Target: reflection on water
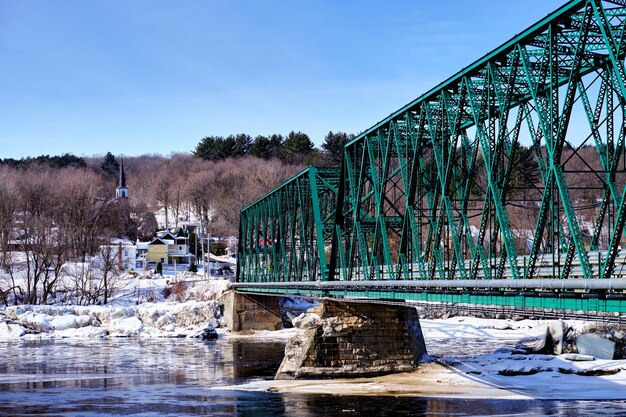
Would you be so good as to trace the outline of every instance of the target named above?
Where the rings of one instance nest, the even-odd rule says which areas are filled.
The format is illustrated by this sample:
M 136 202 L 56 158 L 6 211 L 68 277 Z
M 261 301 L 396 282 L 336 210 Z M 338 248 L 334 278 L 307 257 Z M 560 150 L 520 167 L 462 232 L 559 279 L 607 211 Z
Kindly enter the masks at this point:
M 435 399 L 400 397 L 311 396 L 302 397 L 285 397 L 285 404 L 286 415 L 307 417 L 312 416 L 371 416 L 382 417 L 405 416 L 583 416 L 626 415 L 626 402 L 597 402 L 516 400 Z
M 85 412 L 107 415 L 237 415 L 237 406 L 240 401 L 230 392 L 224 394 L 210 389 L 217 386 L 231 385 L 250 378 L 271 378 L 280 363 L 284 348 L 282 343 L 245 343 L 221 340 L 210 342 L 182 339 L 151 339 L 147 340 L 125 339 L 109 339 L 94 341 L 49 341 L 0 344 L 0 415 L 81 414 Z
M 282 358 L 284 345 L 280 343 L 225 339 L 209 342 L 181 339 L 109 339 L 96 341 L 74 340 L 0 343 L 0 415 L 20 416 L 49 415 L 81 416 L 98 414 L 103 416 L 126 415 L 159 416 L 169 415 L 190 416 L 204 415 L 217 416 L 300 416 L 412 416 L 547 415 L 566 416 L 626 412 L 626 402 L 586 402 L 465 400 L 416 398 L 297 395 L 250 392 L 220 391 L 218 387 L 245 383 L 255 379 L 272 377 Z

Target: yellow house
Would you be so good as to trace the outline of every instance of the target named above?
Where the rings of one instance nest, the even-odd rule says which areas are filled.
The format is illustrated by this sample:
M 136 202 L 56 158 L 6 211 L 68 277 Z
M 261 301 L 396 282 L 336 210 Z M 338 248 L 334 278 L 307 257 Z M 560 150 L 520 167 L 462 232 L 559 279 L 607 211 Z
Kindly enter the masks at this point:
M 195 256 L 189 252 L 188 238 L 184 230 L 180 229 L 175 232 L 168 231 L 153 239 L 147 246 L 146 258 L 149 263 L 156 263 L 160 262 L 164 265 L 175 264 L 188 264 L 196 261 Z
M 168 249 L 168 244 L 161 239 L 157 238 L 148 244 L 148 250 L 146 256 L 148 262 L 152 262 L 156 263 L 160 262 L 163 264 L 167 264 L 168 256 L 167 257 Z

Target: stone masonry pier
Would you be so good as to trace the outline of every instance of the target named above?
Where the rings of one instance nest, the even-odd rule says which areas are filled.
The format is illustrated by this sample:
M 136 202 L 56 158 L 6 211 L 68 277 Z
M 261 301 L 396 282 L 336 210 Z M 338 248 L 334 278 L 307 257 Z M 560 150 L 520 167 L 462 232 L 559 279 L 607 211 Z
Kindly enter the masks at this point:
M 228 291 L 221 296 L 219 302 L 223 309 L 223 316 L 229 330 L 233 331 L 252 330 L 278 330 L 282 329 L 282 321 L 280 311 L 280 298 L 275 296 L 253 295 L 244 294 L 233 291 Z
M 290 340 L 286 347 L 285 356 L 275 379 L 315 378 L 346 376 L 368 376 L 407 371 L 414 369 L 426 350 L 417 312 L 414 308 L 392 305 L 324 300 L 320 306 L 294 322 L 295 326 L 305 329 L 302 334 Z

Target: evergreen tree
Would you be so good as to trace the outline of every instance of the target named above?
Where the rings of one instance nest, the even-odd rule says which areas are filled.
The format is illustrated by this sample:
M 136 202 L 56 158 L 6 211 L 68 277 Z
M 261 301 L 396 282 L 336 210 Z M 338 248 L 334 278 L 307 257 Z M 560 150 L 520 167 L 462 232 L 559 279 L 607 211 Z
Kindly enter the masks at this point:
M 526 147 L 516 142 L 511 153 L 511 161 L 508 162 L 511 164 L 511 171 L 509 183 L 509 187 L 516 189 L 527 189 L 531 188 L 539 182 L 540 176 L 539 167 L 535 159 L 535 156 L 532 148 Z
M 283 143 L 283 157 L 286 162 L 294 164 L 301 163 L 310 152 L 314 149 L 314 144 L 306 133 L 291 131 Z
M 247 154 L 252 141 L 251 137 L 246 134 L 238 134 L 236 135 L 230 135 L 226 138 L 218 136 L 211 136 L 203 138 L 196 148 L 193 154 L 198 157 L 206 160 L 215 161 L 230 158 L 244 157 Z
M 246 155 L 250 146 L 252 140 L 250 136 L 246 134 L 240 134 L 236 135 L 230 135 L 222 141 L 221 146 L 221 158 L 219 159 L 242 157 Z
M 224 138 L 217 136 L 207 136 L 200 141 L 193 152 L 195 156 L 205 160 L 213 161 L 217 160 L 222 159 L 221 149 Z
M 283 146 L 285 138 L 279 134 L 272 134 L 269 138 L 270 146 L 271 152 L 270 150 L 269 158 L 281 158 L 283 153 Z
M 258 135 L 250 145 L 248 152 L 249 155 L 265 159 L 278 158 L 281 156 L 281 149 L 284 138 L 280 135 L 274 134 L 269 137 Z
M 55 156 L 43 155 L 36 157 L 28 157 L 17 160 L 12 158 L 0 159 L 0 165 L 5 165 L 19 169 L 28 169 L 32 166 L 47 166 L 54 169 L 59 169 L 69 167 L 82 168 L 86 168 L 86 163 L 83 158 L 67 153 L 61 156 Z
M 352 140 L 355 136 L 352 134 L 349 135 L 343 132 L 334 133 L 331 131 L 326 135 L 324 143 L 321 146 L 326 152 L 330 154 L 332 162 L 337 165 L 340 163 L 342 156 L 343 148 L 346 143 Z
M 108 152 L 105 156 L 104 160 L 101 164 L 101 168 L 106 175 L 113 177 L 117 176 L 119 172 L 119 163 L 111 152 Z
M 202 249 L 201 244 L 198 240 L 196 232 L 193 232 L 189 233 L 189 249 L 190 253 L 194 254 L 198 260 L 199 259 L 202 258 Z
M 248 153 L 249 155 L 261 158 L 266 158 L 270 151 L 270 141 L 268 137 L 259 135 L 255 137 L 255 138 L 251 144 Z
M 86 168 L 86 162 L 80 157 L 67 153 L 61 156 L 55 156 L 51 157 L 49 163 L 50 167 L 55 168 L 75 167 L 76 168 Z

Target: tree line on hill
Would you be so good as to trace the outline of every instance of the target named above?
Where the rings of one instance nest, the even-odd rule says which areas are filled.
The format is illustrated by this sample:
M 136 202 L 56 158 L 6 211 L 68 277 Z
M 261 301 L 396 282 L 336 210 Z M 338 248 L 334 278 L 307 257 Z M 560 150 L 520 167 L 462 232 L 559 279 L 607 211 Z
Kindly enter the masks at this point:
M 250 156 L 265 159 L 278 159 L 287 164 L 300 164 L 320 166 L 337 166 L 341 159 L 343 146 L 356 136 L 342 132 L 329 132 L 325 137 L 320 149 L 316 148 L 309 136 L 305 133 L 292 131 L 288 135 L 274 134 L 267 136 L 259 135 L 253 138 L 249 135 L 244 133 L 226 136 L 207 136 L 200 141 L 193 152 L 194 155 L 205 160 L 213 161 Z
M 18 159 L 10 158 L 0 159 L 0 166 L 6 166 L 19 169 L 26 169 L 34 167 L 45 166 L 52 168 L 66 168 L 70 167 L 79 168 L 83 168 L 87 166 L 83 158 L 67 153 L 60 156 L 54 156 L 44 155 L 36 157 L 29 157 Z

